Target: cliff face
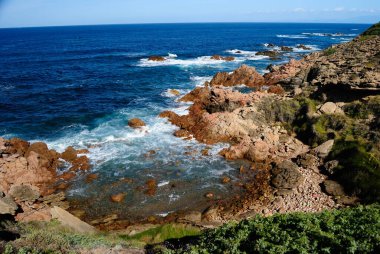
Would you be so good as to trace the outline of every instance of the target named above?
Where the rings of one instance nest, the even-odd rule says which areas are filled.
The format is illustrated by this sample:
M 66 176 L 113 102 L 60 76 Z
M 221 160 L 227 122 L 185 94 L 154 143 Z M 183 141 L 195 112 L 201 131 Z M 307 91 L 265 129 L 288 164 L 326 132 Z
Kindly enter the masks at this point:
M 282 66 L 268 66 L 269 72 L 262 77 L 252 68 L 244 66 L 231 74 L 217 74 L 212 81 L 186 95 L 182 100 L 193 102 L 188 115 L 179 116 L 172 112 L 165 112 L 160 115 L 180 127 L 175 136 L 194 137 L 201 142 L 209 143 L 222 142 L 230 142 L 230 147 L 219 152 L 227 159 L 244 159 L 252 162 L 251 171 L 269 173 L 267 180 L 268 192 L 277 193 L 277 199 L 261 203 L 269 212 L 282 211 L 308 211 L 308 205 L 314 206 L 317 210 L 325 208 L 320 204 L 322 200 L 331 207 L 350 204 L 358 197 L 364 202 L 380 201 L 380 131 L 380 38 L 377 24 L 351 42 L 333 46 L 321 52 L 311 54 L 298 61 L 293 60 Z M 247 85 L 258 89 L 250 93 L 242 93 L 226 88 L 236 85 L 233 80 L 242 78 L 249 81 Z M 242 214 L 254 210 L 260 213 L 259 201 L 252 207 L 252 193 L 256 187 L 246 188 L 251 200 L 243 203 L 243 209 L 235 209 L 235 213 Z M 326 201 L 325 192 L 335 201 Z M 219 219 L 215 212 L 211 218 Z M 320 198 L 314 199 L 314 194 Z

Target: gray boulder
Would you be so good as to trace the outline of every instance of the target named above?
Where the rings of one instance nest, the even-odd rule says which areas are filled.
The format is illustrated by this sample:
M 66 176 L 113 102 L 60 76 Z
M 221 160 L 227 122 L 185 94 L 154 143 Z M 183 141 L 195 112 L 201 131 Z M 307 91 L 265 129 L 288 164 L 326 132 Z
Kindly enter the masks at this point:
M 272 170 L 271 172 L 272 174 L 272 178 L 271 182 L 273 186 L 279 189 L 293 189 L 297 187 L 304 182 L 304 178 L 297 165 L 294 163 L 290 161 L 283 161 L 275 166 Z

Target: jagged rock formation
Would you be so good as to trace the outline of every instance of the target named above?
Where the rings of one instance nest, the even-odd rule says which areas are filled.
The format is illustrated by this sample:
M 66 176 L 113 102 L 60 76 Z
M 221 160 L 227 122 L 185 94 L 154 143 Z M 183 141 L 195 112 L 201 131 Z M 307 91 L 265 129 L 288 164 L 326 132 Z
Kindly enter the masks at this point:
M 160 115 L 179 127 L 176 136 L 185 137 L 191 136 L 204 143 L 228 142 L 231 146 L 219 153 L 227 159 L 244 159 L 250 161 L 255 175 L 252 182 L 243 185 L 249 199 L 239 198 L 239 205 L 230 205 L 210 207 L 202 217 L 207 221 L 222 221 L 238 216 L 245 218 L 257 213 L 269 214 L 280 211 L 315 211 L 354 203 L 358 200 L 356 196 L 367 201 L 380 199 L 380 163 L 377 158 L 380 153 L 380 133 L 378 128 L 380 121 L 380 73 L 380 37 L 373 34 L 376 28 L 368 35 L 364 34 L 351 42 L 334 46 L 321 52 L 311 54 L 300 60 L 293 60 L 282 66 L 268 66 L 270 72 L 260 77 L 253 68 L 243 66 L 231 74 L 219 72 L 206 87 L 197 88 L 180 100 L 193 102 L 188 115 L 180 116 L 172 112 L 164 112 Z M 246 94 L 223 88 L 240 84 L 260 88 L 256 91 Z M 283 87 L 286 91 L 285 95 L 279 92 L 272 94 L 267 92 L 280 91 Z M 268 193 L 275 193 L 276 197 L 273 201 Z M 270 88 L 266 91 L 259 89 L 264 85 Z M 254 199 L 260 195 L 262 199 Z
M 63 192 L 54 193 L 59 187 L 58 183 L 63 179 L 68 179 L 66 175 L 71 174 L 75 177 L 75 171 L 87 171 L 90 167 L 88 158 L 85 156 L 78 156 L 78 154 L 87 153 L 87 150 L 76 150 L 70 146 L 61 154 L 54 150 L 50 150 L 45 143 L 39 142 L 31 144 L 18 138 L 7 140 L 0 138 L 0 214 L 7 214 L 14 215 L 16 220 L 20 221 L 47 220 L 51 220 L 50 209 L 51 206 L 60 206 L 61 208 L 68 209 L 69 205 Z M 58 170 L 63 160 L 71 164 L 70 171 L 60 175 Z

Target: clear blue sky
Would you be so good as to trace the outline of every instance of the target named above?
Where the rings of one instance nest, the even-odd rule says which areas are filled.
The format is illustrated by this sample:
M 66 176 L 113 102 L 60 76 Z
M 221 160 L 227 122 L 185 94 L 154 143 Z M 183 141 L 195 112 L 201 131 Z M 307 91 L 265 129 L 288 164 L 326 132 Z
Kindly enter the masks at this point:
M 208 22 L 320 22 L 373 23 L 380 20 L 380 0 L 272 0 L 266 1 L 242 0 L 134 0 L 0 0 L 0 27 L 52 26 L 61 25 L 113 24 L 142 23 Z

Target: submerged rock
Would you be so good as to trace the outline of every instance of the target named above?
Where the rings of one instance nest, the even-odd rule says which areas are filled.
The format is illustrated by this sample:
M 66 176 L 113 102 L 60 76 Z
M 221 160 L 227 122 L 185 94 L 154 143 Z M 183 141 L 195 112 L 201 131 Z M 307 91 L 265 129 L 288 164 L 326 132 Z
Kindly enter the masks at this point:
M 214 55 L 209 59 L 215 60 L 230 61 L 234 61 L 235 59 L 235 58 L 231 56 L 225 57 L 218 55 Z
M 120 193 L 118 194 L 112 195 L 111 197 L 111 201 L 116 203 L 120 203 L 121 202 L 125 199 L 126 193 Z
M 146 126 L 145 122 L 142 120 L 138 118 L 132 118 L 134 119 L 130 119 L 128 122 L 128 126 L 130 126 L 132 128 L 140 128 Z

